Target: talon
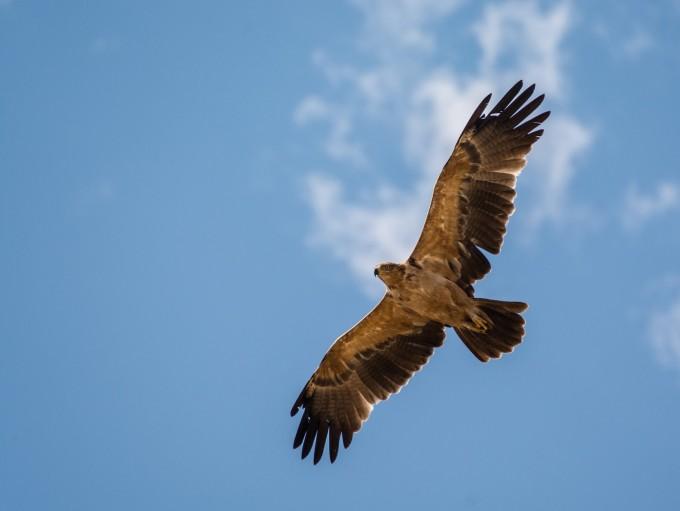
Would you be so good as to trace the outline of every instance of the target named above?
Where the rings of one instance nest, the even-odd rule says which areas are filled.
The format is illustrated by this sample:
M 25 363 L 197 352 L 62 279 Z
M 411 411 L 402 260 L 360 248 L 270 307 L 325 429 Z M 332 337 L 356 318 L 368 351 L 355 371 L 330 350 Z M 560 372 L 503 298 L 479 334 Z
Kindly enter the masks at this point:
M 488 331 L 490 327 L 490 323 L 482 316 L 477 314 L 473 314 L 469 317 L 475 330 L 484 333 Z
M 474 323 L 475 325 L 480 331 L 485 332 L 488 330 L 488 324 L 484 319 L 480 317 L 476 317 L 475 319 L 474 317 Z

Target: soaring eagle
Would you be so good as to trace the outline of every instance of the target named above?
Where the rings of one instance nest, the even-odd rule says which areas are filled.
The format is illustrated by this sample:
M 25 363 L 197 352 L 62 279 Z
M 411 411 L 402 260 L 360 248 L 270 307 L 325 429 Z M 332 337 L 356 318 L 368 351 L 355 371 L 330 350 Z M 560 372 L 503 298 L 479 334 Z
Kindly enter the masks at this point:
M 294 441 L 293 448 L 301 446 L 303 459 L 314 449 L 314 464 L 318 463 L 328 441 L 330 462 L 336 461 L 341 436 L 346 449 L 376 404 L 398 392 L 427 361 L 435 349 L 443 344 L 446 326 L 453 328 L 466 346 L 482 362 L 501 357 L 520 343 L 524 334 L 524 320 L 520 314 L 528 307 L 525 303 L 475 298 L 473 284 L 490 272 L 491 265 L 480 248 L 493 254 L 499 254 L 509 216 L 513 213 L 516 178 L 526 164 L 525 156 L 544 131 L 537 127 L 550 116 L 549 110 L 525 121 L 542 103 L 544 94 L 529 101 L 535 89 L 534 84 L 522 91 L 523 85 L 519 80 L 488 113 L 484 114 L 492 94 L 484 98 L 469 119 L 436 183 L 424 227 L 414 250 L 405 263 L 382 263 L 373 271 L 387 287 L 384 297 L 373 310 L 334 342 L 294 403 L 290 416 L 305 408 Z

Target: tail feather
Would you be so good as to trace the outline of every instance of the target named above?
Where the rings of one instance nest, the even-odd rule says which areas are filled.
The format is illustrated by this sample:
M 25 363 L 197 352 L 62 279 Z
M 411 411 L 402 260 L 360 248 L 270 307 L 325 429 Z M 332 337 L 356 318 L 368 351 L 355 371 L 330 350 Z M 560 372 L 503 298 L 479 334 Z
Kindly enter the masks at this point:
M 486 299 L 475 299 L 477 307 L 490 321 L 490 325 L 486 330 L 482 331 L 464 326 L 456 327 L 455 330 L 463 342 L 480 361 L 486 362 L 490 359 L 500 358 L 502 354 L 511 352 L 522 340 L 524 333 L 524 320 L 520 313 L 526 310 L 528 305 L 522 302 L 509 302 Z

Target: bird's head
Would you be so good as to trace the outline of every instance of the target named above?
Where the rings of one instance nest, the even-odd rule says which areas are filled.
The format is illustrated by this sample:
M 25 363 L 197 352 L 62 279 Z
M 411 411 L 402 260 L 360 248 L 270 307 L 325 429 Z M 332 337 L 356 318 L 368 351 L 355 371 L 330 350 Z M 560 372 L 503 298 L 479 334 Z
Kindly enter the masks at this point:
M 405 267 L 403 264 L 389 263 L 382 263 L 375 268 L 374 275 L 381 279 L 386 284 L 388 288 L 392 288 L 404 278 L 405 272 Z

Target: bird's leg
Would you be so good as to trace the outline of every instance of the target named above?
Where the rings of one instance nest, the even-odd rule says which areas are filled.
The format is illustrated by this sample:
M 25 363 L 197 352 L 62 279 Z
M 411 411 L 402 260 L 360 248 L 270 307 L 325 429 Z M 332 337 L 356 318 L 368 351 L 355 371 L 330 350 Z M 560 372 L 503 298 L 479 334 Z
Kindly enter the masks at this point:
M 492 327 L 492 323 L 489 317 L 482 311 L 478 309 L 474 309 L 467 311 L 465 319 L 463 326 L 468 329 L 480 332 L 486 332 Z

